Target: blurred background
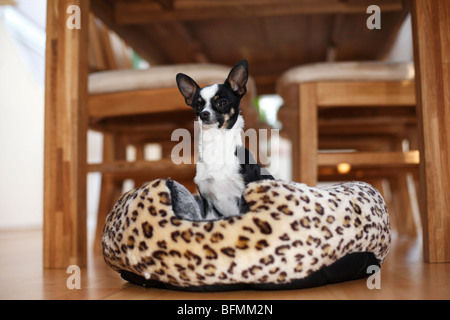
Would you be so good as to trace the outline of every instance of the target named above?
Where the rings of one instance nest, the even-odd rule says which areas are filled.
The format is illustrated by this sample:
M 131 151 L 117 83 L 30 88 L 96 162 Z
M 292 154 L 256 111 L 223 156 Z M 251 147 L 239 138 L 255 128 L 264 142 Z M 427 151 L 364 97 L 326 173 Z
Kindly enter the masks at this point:
M 44 124 L 44 111 L 46 0 L 0 0 L 0 209 L 0 229 L 41 228 L 43 220 L 43 162 Z M 390 61 L 413 61 L 410 19 L 407 17 L 399 31 L 398 36 L 385 60 Z M 255 103 L 261 119 L 273 128 L 281 128 L 276 113 L 283 103 L 279 96 L 271 94 L 256 97 Z M 100 185 L 100 173 L 90 173 L 88 177 L 88 225 L 95 225 Z M 279 178 L 290 180 L 290 162 L 289 143 L 281 138 L 279 162 L 275 165 L 280 171 L 273 174 Z M 108 30 L 112 45 L 121 48 L 130 57 L 131 68 L 150 68 L 149 63 L 142 59 L 116 36 Z M 89 141 L 88 162 L 101 162 L 102 135 L 91 131 L 88 136 Z M 125 62 L 115 61 L 119 65 Z M 129 157 L 133 157 L 131 149 Z

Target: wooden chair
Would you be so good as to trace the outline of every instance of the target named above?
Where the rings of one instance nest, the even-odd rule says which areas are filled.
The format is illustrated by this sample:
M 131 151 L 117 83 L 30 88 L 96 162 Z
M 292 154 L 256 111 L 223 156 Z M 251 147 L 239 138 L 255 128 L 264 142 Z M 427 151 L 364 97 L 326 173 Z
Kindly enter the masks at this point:
M 388 205 L 395 214 L 393 221 L 400 233 L 416 234 L 416 228 L 411 210 L 411 199 L 407 187 L 407 174 L 413 174 L 416 178 L 419 161 L 419 153 L 417 149 L 415 104 L 414 67 L 408 63 L 361 62 L 343 62 L 339 63 L 326 63 L 301 66 L 287 71 L 278 81 L 277 90 L 285 102 L 279 113 L 283 126 L 281 133 L 292 141 L 293 167 L 293 180 L 313 185 L 321 181 L 366 180 L 382 190 L 382 181 L 387 179 L 391 190 L 392 203 Z M 409 141 L 411 149 L 405 149 L 404 141 Z

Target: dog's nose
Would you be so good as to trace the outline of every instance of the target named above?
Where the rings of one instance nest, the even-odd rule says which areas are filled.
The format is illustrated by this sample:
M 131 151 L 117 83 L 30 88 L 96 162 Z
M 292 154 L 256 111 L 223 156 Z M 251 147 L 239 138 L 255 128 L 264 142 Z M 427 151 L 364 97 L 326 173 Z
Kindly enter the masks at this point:
M 203 120 L 203 121 L 208 119 L 210 115 L 210 112 L 208 111 L 202 111 L 200 114 L 200 119 Z

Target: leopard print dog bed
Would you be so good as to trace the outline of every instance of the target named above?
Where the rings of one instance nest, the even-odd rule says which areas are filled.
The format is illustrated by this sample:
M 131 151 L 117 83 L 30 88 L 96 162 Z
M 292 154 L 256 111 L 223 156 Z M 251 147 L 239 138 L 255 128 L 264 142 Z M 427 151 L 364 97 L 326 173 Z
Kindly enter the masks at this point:
M 103 231 L 102 243 L 104 259 L 109 266 L 119 272 L 124 279 L 143 286 L 184 290 L 211 291 L 246 289 L 250 288 L 268 290 L 304 288 L 349 280 L 358 279 L 369 276 L 368 267 L 373 265 L 380 266 L 387 256 L 391 240 L 389 218 L 385 203 L 379 192 L 366 183 L 354 182 L 319 188 L 315 188 L 299 183 L 268 180 L 250 183 L 245 190 L 244 195 L 249 211 L 243 215 L 211 221 L 194 221 L 200 219 L 201 203 L 181 185 L 172 180 L 159 179 L 145 184 L 141 187 L 124 194 L 107 217 Z

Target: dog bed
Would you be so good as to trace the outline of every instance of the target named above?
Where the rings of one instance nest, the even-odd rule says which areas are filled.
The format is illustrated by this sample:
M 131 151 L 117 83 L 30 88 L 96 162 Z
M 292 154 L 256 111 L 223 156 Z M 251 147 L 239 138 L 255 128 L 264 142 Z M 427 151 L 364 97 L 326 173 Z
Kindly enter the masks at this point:
M 389 217 L 383 198 L 377 190 L 364 182 L 354 182 L 319 188 L 310 187 L 304 184 L 274 180 L 266 180 L 250 183 L 243 194 L 249 209 L 245 214 L 212 221 L 201 221 L 202 207 L 198 197 L 191 195 L 186 188 L 173 180 L 158 179 L 126 193 L 120 198 L 106 220 L 103 231 L 102 244 L 104 259 L 109 266 L 120 273 L 123 279 L 142 286 L 195 291 L 219 291 L 243 289 L 277 290 L 305 288 L 367 277 L 371 275 L 367 268 L 374 265 L 379 267 L 388 254 L 391 239 Z

